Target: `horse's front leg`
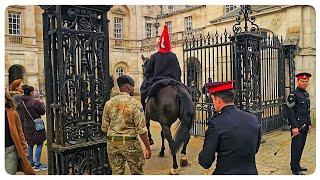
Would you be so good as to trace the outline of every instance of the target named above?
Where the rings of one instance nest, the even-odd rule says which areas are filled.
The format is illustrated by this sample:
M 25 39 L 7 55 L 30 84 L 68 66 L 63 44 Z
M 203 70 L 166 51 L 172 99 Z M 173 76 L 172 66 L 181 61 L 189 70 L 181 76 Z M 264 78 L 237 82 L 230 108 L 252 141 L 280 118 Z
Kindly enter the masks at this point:
M 176 154 L 174 153 L 173 148 L 174 142 L 171 134 L 170 127 L 166 126 L 162 126 L 162 129 L 164 136 L 168 141 L 170 149 L 172 154 L 173 162 L 173 167 L 170 172 L 171 175 L 177 175 L 178 173 L 178 166 L 176 158 Z

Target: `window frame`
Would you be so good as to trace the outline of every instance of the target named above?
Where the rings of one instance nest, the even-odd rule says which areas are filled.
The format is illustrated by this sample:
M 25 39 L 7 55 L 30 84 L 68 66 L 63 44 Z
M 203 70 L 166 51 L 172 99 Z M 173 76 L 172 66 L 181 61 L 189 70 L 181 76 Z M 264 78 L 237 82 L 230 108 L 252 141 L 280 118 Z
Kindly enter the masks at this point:
M 114 17 L 114 38 L 117 39 L 122 39 L 123 37 L 123 18 L 118 17 Z
M 238 7 L 235 5 L 225 5 L 225 13 L 228 13 L 236 9 Z
M 148 22 L 146 22 L 145 26 L 146 38 L 148 38 L 148 39 L 152 37 L 152 23 Z
M 168 22 L 164 22 L 167 24 L 169 33 L 172 33 L 172 21 L 166 21 Z
M 192 16 L 188 16 L 184 18 L 184 24 L 185 22 L 184 26 L 186 27 L 184 27 L 186 32 L 188 33 L 192 31 Z
M 9 10 L 7 16 L 8 14 L 8 34 L 10 35 L 14 35 L 18 36 L 22 35 L 22 12 L 18 11 Z M 12 16 L 13 15 L 15 16 Z
M 123 75 L 125 75 L 125 68 L 122 66 L 120 66 L 116 68 L 116 73 L 117 77 L 119 77 Z
M 174 10 L 174 5 L 168 5 L 168 10 L 169 12 L 173 12 Z

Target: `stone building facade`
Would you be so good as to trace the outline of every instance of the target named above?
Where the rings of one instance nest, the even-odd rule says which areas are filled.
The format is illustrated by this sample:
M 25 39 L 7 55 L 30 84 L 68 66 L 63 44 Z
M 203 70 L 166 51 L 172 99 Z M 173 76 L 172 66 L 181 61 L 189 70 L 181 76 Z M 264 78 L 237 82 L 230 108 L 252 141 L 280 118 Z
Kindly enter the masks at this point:
M 110 52 L 110 72 L 115 80 L 120 74 L 126 74 L 132 76 L 136 82 L 136 92 L 139 93 L 139 87 L 142 82 L 142 64 L 141 55 L 148 56 L 157 51 L 157 42 L 164 24 L 167 23 L 169 27 L 172 44 L 172 51 L 176 53 L 183 71 L 186 71 L 183 65 L 185 63 L 183 57 L 183 43 L 186 37 L 192 35 L 223 33 L 225 29 L 230 33 L 235 22 L 235 16 L 240 8 L 232 5 L 195 5 L 191 6 L 179 5 L 158 5 L 154 6 L 148 5 L 115 5 L 108 13 L 109 22 Z M 5 66 L 6 85 L 9 84 L 10 74 L 22 72 L 25 83 L 32 85 L 43 91 L 44 85 L 43 50 L 41 8 L 38 6 L 9 6 L 6 11 Z M 308 90 L 311 96 L 311 99 L 315 99 L 316 89 L 316 21 L 315 10 L 312 6 L 292 5 L 271 5 L 265 6 L 257 5 L 252 7 L 253 14 L 256 18 L 256 22 L 264 33 L 282 36 L 286 43 L 299 45 L 296 56 L 296 72 L 306 71 L 312 74 Z M 8 20 L 13 17 L 12 12 L 20 15 L 20 34 L 16 34 L 10 30 L 9 24 L 15 24 Z M 312 101 L 312 105 L 313 113 L 315 110 L 315 101 Z
M 6 88 L 12 80 L 18 78 L 23 78 L 25 84 L 31 85 L 40 90 L 44 91 L 44 74 L 43 51 L 42 28 L 42 9 L 38 6 L 10 6 L 6 9 L 5 18 L 5 82 Z

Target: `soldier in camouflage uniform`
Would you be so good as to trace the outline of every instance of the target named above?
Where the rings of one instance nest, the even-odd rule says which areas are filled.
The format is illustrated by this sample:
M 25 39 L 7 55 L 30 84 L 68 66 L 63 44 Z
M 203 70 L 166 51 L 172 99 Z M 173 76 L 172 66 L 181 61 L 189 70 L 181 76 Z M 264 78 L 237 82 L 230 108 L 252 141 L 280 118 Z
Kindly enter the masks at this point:
M 107 133 L 107 151 L 112 171 L 112 174 L 124 174 L 125 170 L 125 162 L 128 162 L 131 174 L 143 174 L 144 158 L 149 159 L 151 156 L 151 152 L 147 134 L 146 124 L 142 107 L 139 101 L 138 101 L 132 97 L 134 92 L 134 82 L 131 77 L 124 75 L 118 78 L 117 81 L 120 91 L 120 93 L 107 101 L 104 107 L 102 123 L 102 131 Z M 144 154 L 138 138 L 139 135 L 146 148 L 146 153 Z

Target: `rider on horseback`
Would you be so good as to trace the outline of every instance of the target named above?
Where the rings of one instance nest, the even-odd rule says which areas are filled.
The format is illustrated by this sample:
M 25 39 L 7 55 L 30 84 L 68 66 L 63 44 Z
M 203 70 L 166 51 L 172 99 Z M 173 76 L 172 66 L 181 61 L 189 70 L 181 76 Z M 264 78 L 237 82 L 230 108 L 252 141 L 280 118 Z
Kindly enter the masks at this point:
M 161 80 L 169 78 L 181 82 L 181 70 L 178 59 L 175 53 L 171 52 L 171 47 L 168 28 L 167 24 L 165 24 L 164 28 L 159 40 L 158 46 L 159 50 L 155 54 L 151 55 L 150 61 L 149 64 L 150 69 L 147 70 L 145 76 L 148 78 L 145 78 L 142 84 L 140 89 L 141 95 L 141 102 L 143 106 L 144 109 L 145 107 L 145 102 L 149 92 L 152 85 Z
M 168 29 L 167 25 L 165 25 L 158 45 L 159 51 L 152 55 L 150 59 L 142 57 L 143 61 L 143 70 L 144 80 L 140 88 L 141 96 L 141 102 L 145 110 L 145 116 L 150 146 L 154 143 L 151 136 L 150 129 L 150 120 L 157 122 L 161 125 L 161 138 L 162 140 L 161 149 L 158 156 L 163 158 L 165 149 L 164 144 L 165 139 L 168 141 L 173 161 L 172 168 L 170 172 L 172 174 L 178 174 L 178 166 L 176 158 L 176 154 L 182 146 L 181 155 L 181 166 L 187 165 L 186 149 L 190 138 L 190 133 L 195 115 L 195 107 L 192 101 L 192 98 L 188 89 L 180 80 L 181 71 L 177 57 L 174 53 L 171 52 L 171 48 Z M 171 125 L 177 121 L 179 118 L 179 123 L 174 134 L 171 133 Z

